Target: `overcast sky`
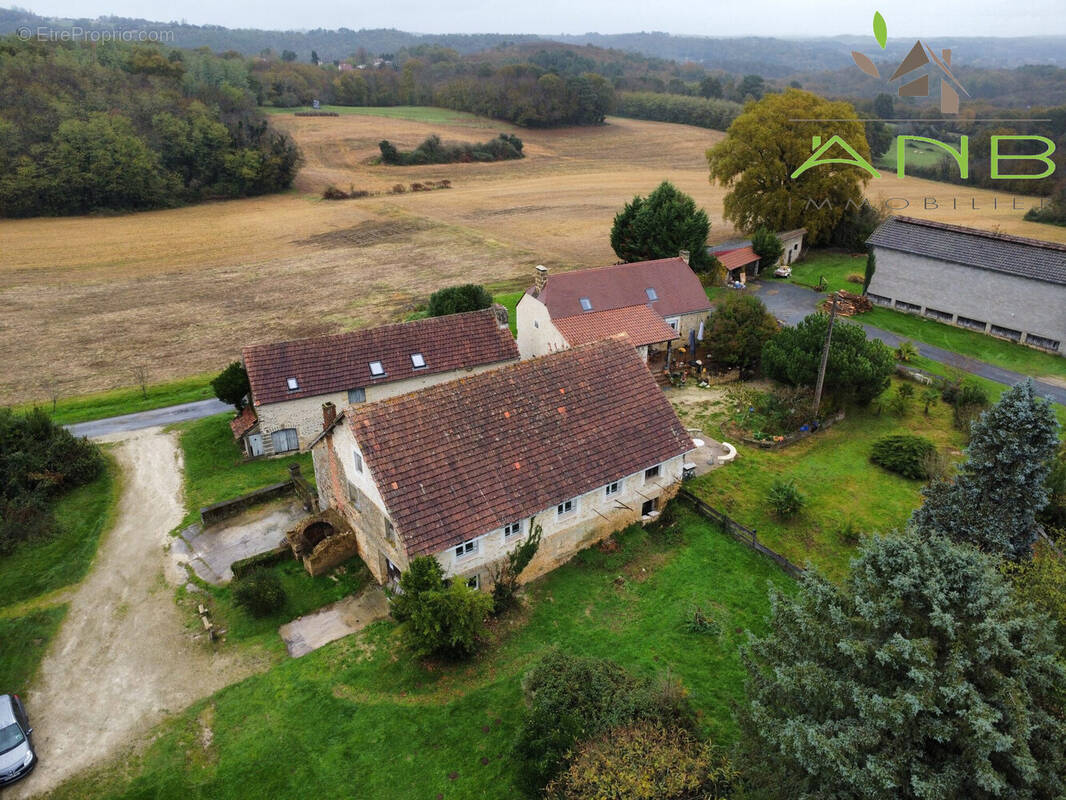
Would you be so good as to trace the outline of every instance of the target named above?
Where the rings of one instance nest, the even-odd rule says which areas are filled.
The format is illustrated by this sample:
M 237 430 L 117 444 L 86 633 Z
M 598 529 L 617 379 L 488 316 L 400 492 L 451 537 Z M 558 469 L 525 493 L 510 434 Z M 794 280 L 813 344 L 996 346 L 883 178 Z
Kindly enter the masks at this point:
M 350 28 L 392 28 L 421 33 L 488 32 L 555 34 L 560 33 L 662 31 L 678 34 L 726 36 L 753 35 L 784 36 L 812 36 L 846 34 L 870 35 L 873 12 L 879 9 L 886 19 L 889 36 L 1009 36 L 1066 34 L 1066 3 L 1062 0 L 1024 0 L 1012 3 L 1001 0 L 880 0 L 869 4 L 852 0 L 703 0 L 544 0 L 499 2 L 408 0 L 355 0 L 319 0 L 309 3 L 274 0 L 101 0 L 97 3 L 72 0 L 17 2 L 43 16 L 90 17 L 113 15 L 163 21 L 184 20 L 190 23 L 273 29 Z

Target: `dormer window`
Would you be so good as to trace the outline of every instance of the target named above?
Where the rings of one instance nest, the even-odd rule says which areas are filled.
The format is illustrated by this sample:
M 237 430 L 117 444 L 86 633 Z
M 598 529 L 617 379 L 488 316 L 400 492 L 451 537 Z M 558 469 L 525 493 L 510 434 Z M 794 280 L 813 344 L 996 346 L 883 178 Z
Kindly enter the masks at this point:
M 288 377 L 287 380 L 287 387 L 289 391 L 294 391 L 299 389 L 298 379 L 294 377 Z
M 424 357 L 422 353 L 413 353 L 411 356 L 411 361 L 414 369 L 421 369 L 426 367 L 426 363 Z
M 579 302 L 583 311 L 587 312 L 592 310 L 592 305 L 590 299 L 587 297 L 582 297 Z
M 658 298 L 655 288 L 649 287 L 645 289 L 646 295 L 649 301 L 656 301 Z
M 383 365 L 381 361 L 373 361 L 368 364 L 372 376 L 377 377 L 383 376 L 385 372 Z

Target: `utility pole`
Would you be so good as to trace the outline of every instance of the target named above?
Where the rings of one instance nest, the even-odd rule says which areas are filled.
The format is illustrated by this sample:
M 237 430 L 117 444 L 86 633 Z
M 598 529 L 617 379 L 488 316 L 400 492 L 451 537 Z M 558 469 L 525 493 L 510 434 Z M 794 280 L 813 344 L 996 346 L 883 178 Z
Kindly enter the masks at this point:
M 819 411 L 830 348 L 831 339 L 837 307 L 837 293 L 833 292 L 832 297 L 828 326 L 819 369 L 817 377 L 813 407 L 813 417 L 816 421 Z

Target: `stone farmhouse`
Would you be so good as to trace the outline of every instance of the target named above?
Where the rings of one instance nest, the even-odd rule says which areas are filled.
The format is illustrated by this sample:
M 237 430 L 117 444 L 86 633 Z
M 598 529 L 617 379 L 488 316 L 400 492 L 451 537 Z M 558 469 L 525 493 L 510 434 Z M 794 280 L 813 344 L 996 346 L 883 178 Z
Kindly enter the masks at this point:
M 687 340 L 691 330 L 702 340 L 704 323 L 711 306 L 700 280 L 689 266 L 686 252 L 678 257 L 567 272 L 549 276 L 547 267 L 536 267 L 535 283 L 519 301 L 516 312 L 519 352 L 524 359 L 559 351 L 591 340 L 625 333 L 647 362 L 651 352 L 661 349 L 674 339 Z
M 686 456 L 695 446 L 632 344 L 624 337 L 614 337 L 377 402 L 350 406 L 339 414 L 331 404 L 323 406 L 323 430 L 311 445 L 320 503 L 338 541 L 354 538 L 357 551 L 380 583 L 396 581 L 416 555 L 435 555 L 448 575 L 488 589 L 494 566 L 537 525 L 543 530 L 539 552 L 522 576 L 526 581 L 557 567 L 579 550 L 636 521 L 651 519 L 678 488 Z M 306 548 L 328 548 L 329 541 L 316 538 Z
M 876 268 L 866 294 L 874 303 L 1061 354 L 1066 336 L 1066 245 L 902 216 L 893 216 L 881 224 L 867 241 L 876 259 Z
M 266 456 L 303 449 L 321 430 L 321 405 L 330 401 L 338 407 L 381 400 L 518 360 L 518 351 L 502 307 L 365 329 L 343 334 L 244 347 L 243 358 L 251 387 L 251 404 L 230 424 L 247 457 Z

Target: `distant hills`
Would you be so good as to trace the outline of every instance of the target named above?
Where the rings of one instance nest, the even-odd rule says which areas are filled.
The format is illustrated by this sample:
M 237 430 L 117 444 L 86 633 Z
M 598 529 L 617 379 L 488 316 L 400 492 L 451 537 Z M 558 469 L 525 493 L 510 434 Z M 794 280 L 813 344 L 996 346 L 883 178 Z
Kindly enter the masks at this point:
M 58 30 L 167 32 L 167 44 L 183 48 L 207 47 L 217 52 L 232 50 L 254 56 L 265 50 L 292 50 L 303 63 L 310 59 L 312 50 L 324 61 L 347 59 L 361 49 L 372 57 L 424 44 L 440 45 L 467 54 L 510 45 L 546 41 L 631 51 L 650 57 L 699 63 L 703 68 L 738 74 L 754 73 L 778 79 L 851 67 L 851 50 L 858 50 L 887 61 L 900 61 L 913 44 L 913 39 L 890 40 L 887 49 L 881 52 L 871 35 L 804 39 L 749 37 L 696 37 L 654 32 L 541 36 L 525 34 L 415 34 L 393 29 L 274 31 L 108 17 L 96 19 L 58 19 L 43 17 L 21 9 L 0 9 L 0 34 L 16 33 L 22 27 L 34 32 L 40 27 Z M 1066 36 L 1005 38 L 981 37 L 930 37 L 929 44 L 937 48 L 952 48 L 959 66 L 988 69 L 1044 64 L 1066 67 Z

